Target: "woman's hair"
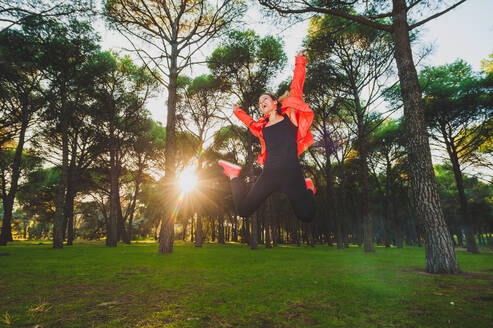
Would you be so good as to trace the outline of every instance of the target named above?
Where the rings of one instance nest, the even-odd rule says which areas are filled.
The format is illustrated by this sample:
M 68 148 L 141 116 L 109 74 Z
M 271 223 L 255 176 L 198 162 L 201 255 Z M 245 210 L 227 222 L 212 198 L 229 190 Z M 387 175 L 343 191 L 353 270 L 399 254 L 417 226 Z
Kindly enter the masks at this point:
M 282 113 L 281 109 L 282 105 L 280 99 L 279 101 L 278 97 L 273 94 L 266 92 L 265 92 L 260 95 L 268 95 L 273 100 L 278 102 L 277 104 L 276 111 L 280 116 Z

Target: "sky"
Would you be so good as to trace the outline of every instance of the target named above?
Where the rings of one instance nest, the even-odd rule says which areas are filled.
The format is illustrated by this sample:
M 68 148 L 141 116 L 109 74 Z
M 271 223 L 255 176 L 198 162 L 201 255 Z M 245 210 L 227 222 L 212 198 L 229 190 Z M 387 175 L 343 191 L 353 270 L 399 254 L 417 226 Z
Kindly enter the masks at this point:
M 474 70 L 478 71 L 481 67 L 481 60 L 488 57 L 493 51 L 493 0 L 469 0 L 453 10 L 427 23 L 420 31 L 420 38 L 424 43 L 433 45 L 433 51 L 420 65 L 441 65 L 450 63 L 460 58 L 471 64 Z M 275 85 L 289 76 L 294 68 L 294 58 L 298 50 L 302 48 L 302 42 L 308 28 L 308 22 L 304 21 L 293 25 L 288 28 L 279 25 L 265 17 L 252 8 L 247 13 L 245 21 L 249 22 L 248 28 L 252 28 L 262 37 L 270 34 L 280 38 L 284 44 L 284 50 L 288 57 L 288 64 L 275 80 L 271 89 L 275 89 Z M 125 54 L 126 41 L 114 31 L 109 31 L 100 21 L 97 25 L 97 30 L 102 34 L 103 49 L 113 49 Z M 166 110 L 166 93 L 164 92 L 149 102 L 149 108 L 154 119 L 165 124 Z M 188 74 L 196 76 L 207 73 L 207 69 L 203 67 L 195 67 L 193 72 Z M 214 49 L 214 44 L 202 50 L 202 54 L 207 55 Z
M 481 66 L 481 60 L 488 57 L 489 54 L 493 53 L 493 0 L 468 0 L 463 4 L 442 16 L 425 24 L 422 31 L 425 39 L 429 42 L 433 42 L 435 49 L 433 53 L 427 61 L 431 65 L 440 65 L 453 62 L 458 58 L 464 59 L 467 62 L 476 70 L 480 70 Z

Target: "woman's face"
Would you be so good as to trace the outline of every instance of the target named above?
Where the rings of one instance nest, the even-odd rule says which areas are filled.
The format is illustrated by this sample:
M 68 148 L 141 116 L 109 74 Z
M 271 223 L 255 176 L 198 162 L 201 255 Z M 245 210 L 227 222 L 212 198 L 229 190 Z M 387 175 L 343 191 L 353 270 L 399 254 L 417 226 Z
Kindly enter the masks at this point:
M 276 109 L 277 105 L 277 101 L 272 99 L 269 95 L 265 94 L 264 94 L 259 97 L 259 105 L 260 109 L 264 115 L 269 115 L 272 111 Z

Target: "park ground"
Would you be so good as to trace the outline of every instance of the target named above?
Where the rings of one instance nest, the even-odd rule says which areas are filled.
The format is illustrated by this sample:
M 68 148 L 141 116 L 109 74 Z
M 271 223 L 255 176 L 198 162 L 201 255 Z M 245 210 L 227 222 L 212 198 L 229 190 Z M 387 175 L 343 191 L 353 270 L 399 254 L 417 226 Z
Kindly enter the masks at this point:
M 49 243 L 14 242 L 9 246 L 0 248 L 0 327 L 255 327 L 493 327 L 493 252 L 486 250 L 476 256 L 461 249 L 456 250 L 462 273 L 457 275 L 433 275 L 425 273 L 424 249 L 415 247 L 385 249 L 377 246 L 375 254 L 366 254 L 358 247 L 340 250 L 326 246 L 281 246 L 271 249 L 250 250 L 247 245 L 233 244 L 222 245 L 206 244 L 200 249 L 188 244 L 176 244 L 172 254 L 158 254 L 156 243 L 143 243 L 107 248 L 101 243 L 81 243 L 58 250 L 52 249 Z

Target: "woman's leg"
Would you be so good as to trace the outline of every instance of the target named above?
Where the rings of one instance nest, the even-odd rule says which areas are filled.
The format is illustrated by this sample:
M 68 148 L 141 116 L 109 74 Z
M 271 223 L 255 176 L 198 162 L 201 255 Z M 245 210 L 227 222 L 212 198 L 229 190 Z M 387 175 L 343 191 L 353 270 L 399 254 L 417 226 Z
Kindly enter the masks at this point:
M 298 219 L 305 222 L 310 222 L 314 220 L 316 209 L 316 204 L 314 195 L 312 190 L 306 188 L 305 180 L 301 169 L 290 169 L 286 170 L 282 191 L 286 194 Z
M 275 191 L 280 189 L 280 183 L 281 179 L 273 172 L 267 172 L 264 170 L 253 186 L 251 190 L 247 193 L 244 183 L 238 178 L 232 178 L 231 183 L 233 198 L 238 215 L 245 217 L 250 216 L 267 198 L 271 194 Z

